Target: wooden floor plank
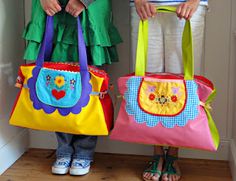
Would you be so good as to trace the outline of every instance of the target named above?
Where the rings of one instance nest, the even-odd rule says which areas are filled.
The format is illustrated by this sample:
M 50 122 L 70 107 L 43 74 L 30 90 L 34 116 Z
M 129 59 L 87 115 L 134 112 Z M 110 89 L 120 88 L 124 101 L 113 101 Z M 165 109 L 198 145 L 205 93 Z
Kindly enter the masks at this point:
M 91 171 L 88 175 L 81 177 L 73 177 L 68 175 L 62 176 L 51 175 L 51 166 L 55 158 L 55 152 L 56 151 L 52 150 L 31 149 L 23 155 L 17 162 L 0 177 L 0 181 L 56 181 L 60 180 L 65 181 L 79 180 L 82 181 L 140 181 L 142 172 L 150 158 L 151 157 L 143 156 L 120 155 L 106 154 L 95 154 L 95 161 L 92 166 Z M 232 181 L 228 164 L 228 162 L 224 161 L 196 160 L 192 159 L 180 159 L 180 164 L 183 176 L 181 180 L 184 181 Z

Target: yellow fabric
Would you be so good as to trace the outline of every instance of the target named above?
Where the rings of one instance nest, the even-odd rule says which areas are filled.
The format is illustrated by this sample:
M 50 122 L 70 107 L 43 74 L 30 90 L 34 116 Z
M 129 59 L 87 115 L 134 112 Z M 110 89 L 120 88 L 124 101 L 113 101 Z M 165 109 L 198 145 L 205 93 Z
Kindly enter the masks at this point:
M 40 130 L 54 131 L 70 133 L 74 134 L 93 135 L 108 135 L 108 132 L 103 111 L 103 109 L 98 96 L 90 96 L 90 100 L 87 106 L 83 108 L 79 114 L 74 114 L 70 113 L 69 115 L 65 116 L 60 115 L 57 110 L 51 114 L 47 114 L 42 110 L 35 110 L 29 96 L 29 88 L 22 88 L 20 95 L 12 115 L 10 119 L 10 125 L 20 126 L 33 129 Z M 91 73 L 91 78 L 90 82 L 92 83 L 93 91 L 98 92 L 102 85 L 103 79 Z M 25 78 L 24 84 L 26 84 L 28 80 L 32 75 L 32 70 L 35 66 L 21 66 L 22 73 Z
M 141 108 L 145 111 L 152 114 L 165 116 L 166 115 L 172 116 L 173 115 L 179 114 L 184 108 L 187 97 L 186 96 L 186 91 L 185 85 L 183 81 L 173 82 L 170 80 L 167 82 L 163 80 L 162 82 L 157 82 L 149 80 L 144 80 L 141 85 L 139 95 L 139 103 Z

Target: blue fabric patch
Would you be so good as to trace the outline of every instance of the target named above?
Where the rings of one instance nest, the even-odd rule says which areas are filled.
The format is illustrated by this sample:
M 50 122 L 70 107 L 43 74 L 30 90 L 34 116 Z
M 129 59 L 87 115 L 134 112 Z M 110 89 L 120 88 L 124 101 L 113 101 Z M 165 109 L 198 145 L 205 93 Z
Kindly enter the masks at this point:
M 41 69 L 38 76 L 36 83 L 36 93 L 39 100 L 45 104 L 56 107 L 63 108 L 69 108 L 74 106 L 79 100 L 81 96 L 81 78 L 80 73 L 74 72 L 67 72 L 63 71 L 59 72 L 56 70 L 45 69 Z
M 126 111 L 129 115 L 134 116 L 135 121 L 140 124 L 145 123 L 149 127 L 154 127 L 160 122 L 164 127 L 169 128 L 173 128 L 176 126 L 184 127 L 187 123 L 188 121 L 192 121 L 193 120 L 197 117 L 199 112 L 198 110 L 198 106 L 200 102 L 199 98 L 196 93 L 198 88 L 196 83 L 195 82 L 191 80 L 187 80 L 186 82 L 187 96 L 186 106 L 184 110 L 179 114 L 176 116 L 157 116 L 149 114 L 148 114 L 141 109 L 140 108 L 138 104 L 138 92 L 142 79 L 141 77 L 131 77 L 127 82 L 127 90 L 124 95 L 126 102 Z

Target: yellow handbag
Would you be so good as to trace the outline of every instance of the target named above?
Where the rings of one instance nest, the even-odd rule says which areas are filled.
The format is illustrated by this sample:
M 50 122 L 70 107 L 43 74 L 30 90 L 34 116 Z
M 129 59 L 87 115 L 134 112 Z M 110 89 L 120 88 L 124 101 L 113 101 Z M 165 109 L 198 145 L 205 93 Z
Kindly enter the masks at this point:
M 78 47 L 80 66 L 63 63 L 48 62 L 44 62 L 44 60 L 49 60 L 52 47 L 53 35 L 53 17 L 47 17 L 46 27 L 44 39 L 42 43 L 38 57 L 35 64 L 22 65 L 19 70 L 19 75 L 17 79 L 18 85 L 22 85 L 14 105 L 9 124 L 38 130 L 57 131 L 67 133 L 89 135 L 108 135 L 109 132 L 112 126 L 113 118 L 113 108 L 112 101 L 108 93 L 109 81 L 108 75 L 103 71 L 95 67 L 88 66 L 87 61 L 86 49 L 81 28 L 80 22 L 78 17 Z

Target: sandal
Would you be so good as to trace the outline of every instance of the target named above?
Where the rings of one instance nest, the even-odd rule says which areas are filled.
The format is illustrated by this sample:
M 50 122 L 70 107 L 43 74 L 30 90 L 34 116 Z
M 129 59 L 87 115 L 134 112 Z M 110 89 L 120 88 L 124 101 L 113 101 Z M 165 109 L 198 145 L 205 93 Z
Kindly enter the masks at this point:
M 153 161 L 150 161 L 148 167 L 147 165 L 147 169 L 144 170 L 143 175 L 143 180 L 146 181 L 152 181 L 152 179 L 148 179 L 144 178 L 144 173 L 150 173 L 152 174 L 152 178 L 156 173 L 159 177 L 160 179 L 162 174 L 162 173 L 161 171 L 157 169 L 159 164 L 160 160 L 161 157 L 165 157 L 162 155 L 155 155 Z
M 164 168 L 164 173 L 163 171 L 162 175 L 176 175 L 180 177 L 181 177 L 181 173 L 177 171 L 175 167 L 173 165 L 176 160 L 178 160 L 178 158 L 174 156 L 166 155 L 165 163 Z

